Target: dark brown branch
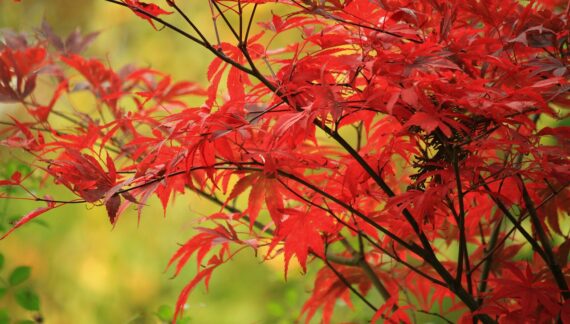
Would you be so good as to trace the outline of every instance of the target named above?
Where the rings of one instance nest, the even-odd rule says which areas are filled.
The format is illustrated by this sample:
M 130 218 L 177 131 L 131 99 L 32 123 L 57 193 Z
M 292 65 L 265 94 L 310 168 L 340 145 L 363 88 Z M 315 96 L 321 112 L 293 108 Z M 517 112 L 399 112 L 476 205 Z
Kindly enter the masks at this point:
M 170 1 L 169 4 L 177 11 L 196 33 L 200 38 L 203 42 L 203 43 L 208 45 L 211 46 L 210 42 L 207 39 L 200 30 L 192 21 L 188 15 L 182 10 L 180 8 L 175 2 L 176 1 Z
M 376 290 L 377 290 L 386 302 L 392 297 L 390 293 L 385 286 L 380 280 L 378 276 L 374 271 L 370 265 L 366 260 L 365 256 L 363 238 L 360 231 L 358 234 L 359 250 L 356 254 L 360 256 L 358 265 L 362 268 L 364 272 L 371 281 Z M 393 309 L 395 310 L 397 309 L 397 305 L 394 305 Z
M 490 197 L 495 203 L 497 206 L 509 220 L 524 237 L 529 243 L 532 247 L 534 251 L 535 251 L 545 260 L 547 260 L 543 250 L 538 244 L 534 238 L 523 228 L 514 216 L 505 205 L 500 198 L 496 197 L 495 196 L 489 187 L 485 182 L 483 185 L 485 189 L 488 193 Z
M 478 303 L 481 304 L 483 303 L 483 295 L 487 288 L 487 281 L 489 277 L 493 260 L 493 254 L 495 251 L 495 247 L 497 243 L 501 228 L 502 222 L 502 217 L 499 220 L 495 222 L 491 235 L 488 246 L 485 247 L 484 263 L 482 271 L 479 282 L 478 293 Z M 476 268 L 474 268 L 470 271 L 472 271 Z
M 561 291 L 562 295 L 565 300 L 570 300 L 570 291 L 563 273 L 555 257 L 549 240 L 544 230 L 534 204 L 528 192 L 524 181 L 520 175 L 518 175 L 522 189 L 522 195 L 533 226 L 537 234 L 543 249 L 546 262 L 557 284 Z
M 461 283 L 463 268 L 463 264 L 465 264 L 466 272 L 466 278 L 469 292 L 473 295 L 472 283 L 469 259 L 465 229 L 465 216 L 466 218 L 464 203 L 464 195 L 462 187 L 460 171 L 459 169 L 458 152 L 456 152 L 458 148 L 454 148 L 453 157 L 453 167 L 456 183 L 457 197 L 459 209 L 457 217 L 459 230 L 459 249 L 457 262 L 458 266 L 456 279 L 458 283 Z M 453 204 L 452 207 L 454 209 Z
M 252 12 L 249 19 L 245 35 L 245 36 L 242 43 L 247 44 L 248 41 L 251 28 L 254 18 L 258 4 L 256 2 L 253 7 Z
M 229 21 L 224 13 L 220 8 L 217 2 L 218 1 L 211 0 L 210 1 L 216 9 L 217 10 L 219 15 L 221 16 L 225 23 L 228 28 L 237 40 L 241 43 L 241 41 L 242 41 L 240 37 Z
M 488 251 L 487 255 L 480 260 L 471 270 L 473 272 L 477 270 L 482 264 L 486 262 L 487 258 L 491 257 L 506 241 L 509 236 L 513 234 L 518 227 L 514 225 L 492 249 L 491 248 L 487 249 Z M 549 201 L 559 194 L 562 191 L 570 184 L 565 184 L 562 188 L 551 194 L 546 198 L 535 208 L 538 209 L 545 205 Z M 518 218 L 517 224 L 520 226 L 524 220 L 528 217 L 528 211 L 520 214 Z

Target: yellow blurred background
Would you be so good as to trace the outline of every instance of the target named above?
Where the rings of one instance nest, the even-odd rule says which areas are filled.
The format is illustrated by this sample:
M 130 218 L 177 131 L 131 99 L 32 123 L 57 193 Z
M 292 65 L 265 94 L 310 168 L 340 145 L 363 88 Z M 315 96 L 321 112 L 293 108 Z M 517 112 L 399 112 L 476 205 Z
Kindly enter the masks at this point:
M 125 213 L 114 229 L 110 226 L 104 208 L 84 206 L 66 206 L 41 217 L 45 226 L 38 222 L 26 225 L 0 243 L 0 252 L 6 259 L 0 277 L 5 281 L 13 268 L 23 265 L 32 266 L 32 277 L 26 284 L 39 294 L 42 314 L 46 323 L 161 323 L 156 314 L 163 305 L 173 306 L 181 289 L 194 274 L 196 264 L 189 264 L 180 276 L 171 280 L 171 272 L 164 271 L 168 260 L 179 244 L 191 236 L 197 217 L 217 209 L 195 195 L 179 196 L 168 210 L 165 219 L 158 201 L 150 201 L 150 206 L 144 209 L 140 226 L 135 212 Z M 205 73 L 212 56 L 206 51 L 165 29 L 156 31 L 147 23 L 128 10 L 101 0 L 25 0 L 17 4 L 7 0 L 0 0 L 0 28 L 11 28 L 22 31 L 32 31 L 45 18 L 59 36 L 65 36 L 78 27 L 84 32 L 101 31 L 100 35 L 85 55 L 103 58 L 115 69 L 127 64 L 151 67 L 172 74 L 177 80 L 184 79 L 206 83 Z M 265 264 L 249 250 L 214 273 L 208 294 L 202 285 L 190 297 L 186 313 L 191 323 L 293 323 L 299 314 L 303 302 L 309 295 L 316 267 L 310 267 L 308 276 L 300 276 L 297 269 L 290 273 L 288 282 L 284 282 L 281 264 Z M 208 36 L 213 37 L 207 1 L 188 1 L 185 6 L 198 25 L 209 31 Z M 27 202 L 0 200 L 0 213 L 4 208 L 5 218 L 18 217 L 37 207 Z M 32 319 L 35 313 L 19 309 L 9 291 L 0 300 L 0 309 L 6 309 L 13 320 Z M 360 322 L 372 315 L 356 303 L 357 315 L 350 315 L 345 304 L 337 307 L 335 322 L 350 320 Z M 71 197 L 64 189 L 49 187 L 39 190 L 63 199 Z M 0 119 L 5 119 L 7 112 L 18 115 L 14 107 L 0 104 Z M 0 169 L 15 158 L 4 150 L 0 152 L 1 164 Z M 270 18 L 271 8 L 260 10 L 260 17 Z M 172 19 L 181 25 L 181 19 Z

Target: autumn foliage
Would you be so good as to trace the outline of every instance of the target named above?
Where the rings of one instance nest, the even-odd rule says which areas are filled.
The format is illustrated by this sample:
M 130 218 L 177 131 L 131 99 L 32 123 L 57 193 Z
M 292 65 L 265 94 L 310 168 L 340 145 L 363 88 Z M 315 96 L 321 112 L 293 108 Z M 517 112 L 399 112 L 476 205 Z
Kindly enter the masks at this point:
M 207 89 L 188 81 L 176 81 L 161 71 L 130 66 L 113 71 L 106 62 L 80 54 L 96 35 L 73 34 L 61 39 L 44 23 L 33 41 L 17 33 L 4 32 L 0 49 L 0 102 L 19 103 L 28 113 L 29 119 L 4 118 L 1 145 L 31 153 L 34 175 L 70 189 L 78 198 L 70 201 L 29 193 L 28 199 L 46 203 L 14 224 L 15 228 L 55 208 L 75 202 L 105 206 L 112 225 L 128 207 L 141 211 L 151 196 L 158 197 L 166 212 L 173 196 L 191 191 L 219 205 L 219 211 L 204 218 L 197 234 L 182 244 L 169 263 L 177 275 L 192 257 L 200 264 L 193 279 L 183 290 L 177 304 L 177 316 L 196 284 L 208 281 L 217 268 L 242 251 L 255 249 L 266 259 L 283 258 L 285 275 L 294 261 L 305 271 L 308 263 L 321 267 L 301 316 L 308 322 L 318 314 L 326 324 L 331 321 L 337 299 L 366 303 L 373 311 L 371 321 L 411 322 L 418 311 L 443 321 L 451 312 L 460 312 L 462 322 L 540 323 L 560 321 L 570 324 L 569 255 L 570 143 L 567 114 L 570 103 L 569 7 L 565 1 L 465 0 L 446 1 L 352 0 L 210 0 L 214 29 L 230 30 L 228 39 L 209 38 L 193 20 L 189 3 L 172 1 L 105 0 L 117 10 L 129 10 L 158 29 L 179 34 L 212 52 Z M 55 108 L 64 96 L 88 92 L 96 104 L 89 107 Z M 53 83 L 51 99 L 34 96 L 39 78 Z M 26 187 L 26 174 L 15 173 L 0 185 Z M 258 21 L 257 12 L 268 7 L 275 10 L 271 21 Z M 181 15 L 185 25 L 172 25 L 168 18 Z M 374 293 L 383 297 L 379 305 L 369 300 Z M 63 119 L 68 126 L 60 130 L 52 125 Z M 288 41 L 277 47 L 279 37 Z

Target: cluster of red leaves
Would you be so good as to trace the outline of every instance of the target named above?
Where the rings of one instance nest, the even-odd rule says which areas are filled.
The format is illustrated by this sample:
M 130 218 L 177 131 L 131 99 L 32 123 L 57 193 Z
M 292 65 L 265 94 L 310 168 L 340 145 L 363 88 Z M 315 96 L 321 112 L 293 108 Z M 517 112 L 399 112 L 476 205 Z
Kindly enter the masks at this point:
M 321 308 L 324 322 L 330 322 L 337 299 L 350 303 L 352 293 L 374 310 L 373 319 L 409 322 L 416 311 L 444 317 L 461 310 L 462 320 L 547 322 L 558 319 L 569 322 L 568 259 L 570 244 L 567 219 L 570 177 L 570 129 L 562 124 L 570 104 L 569 7 L 558 1 L 531 1 L 526 5 L 514 0 L 400 1 L 337 0 L 331 1 L 278 1 L 291 12 L 259 24 L 266 31 L 249 36 L 257 7 L 275 5 L 273 0 L 211 1 L 214 19 L 228 27 L 235 40 L 214 44 L 184 15 L 196 37 L 158 17 L 170 13 L 155 4 L 127 0 L 111 2 L 125 6 L 153 25 L 157 22 L 210 50 L 215 57 L 209 67 L 207 90 L 187 81 L 177 82 L 159 71 L 126 67 L 116 72 L 98 59 L 82 57 L 43 25 L 44 41 L 29 45 L 22 36 L 6 34 L 0 54 L 0 101 L 23 103 L 33 120 L 17 121 L 3 132 L 5 146 L 24 149 L 35 155 L 37 168 L 75 193 L 84 202 L 105 204 L 112 224 L 130 204 L 139 209 L 155 194 L 166 209 L 172 196 L 191 190 L 219 205 L 221 211 L 205 218 L 212 228 L 202 228 L 178 250 L 170 262 L 178 274 L 192 255 L 200 264 L 195 278 L 184 288 L 177 305 L 177 316 L 182 310 L 187 297 L 200 281 L 208 282 L 214 270 L 242 249 L 266 246 L 266 260 L 283 254 L 286 274 L 294 256 L 304 272 L 308 262 L 322 259 L 313 294 L 302 310 L 308 322 Z M 97 103 L 91 111 L 54 111 L 58 97 L 82 91 L 92 94 Z M 47 104 L 32 95 L 38 74 L 43 71 L 57 79 L 53 97 Z M 299 37 L 282 48 L 272 48 L 273 40 L 296 32 Z M 65 131 L 52 128 L 52 120 L 63 117 L 71 124 Z M 379 292 L 385 304 L 373 305 L 365 296 Z M 76 35 L 71 43 L 86 46 L 93 37 Z M 188 105 L 187 95 L 202 97 L 202 106 Z M 23 186 L 18 174 L 0 184 Z M 40 214 L 36 211 L 15 224 L 19 226 Z M 238 14 L 239 26 L 232 26 L 227 16 Z M 234 200 L 248 201 L 243 210 L 233 207 Z M 184 12 L 173 0 L 166 3 L 178 13 Z M 48 208 L 66 203 L 52 201 Z

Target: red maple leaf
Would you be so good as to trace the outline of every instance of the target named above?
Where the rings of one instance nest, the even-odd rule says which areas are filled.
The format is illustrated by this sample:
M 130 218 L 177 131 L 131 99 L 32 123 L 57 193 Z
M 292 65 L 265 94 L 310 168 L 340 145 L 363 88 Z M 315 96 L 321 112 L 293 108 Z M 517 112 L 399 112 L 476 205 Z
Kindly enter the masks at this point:
M 141 18 L 146 20 L 152 25 L 155 30 L 158 30 L 154 23 L 153 17 L 157 17 L 160 15 L 164 14 L 168 15 L 173 13 L 164 10 L 155 4 L 142 2 L 138 0 L 123 0 L 124 3 L 133 10 L 134 13 Z

